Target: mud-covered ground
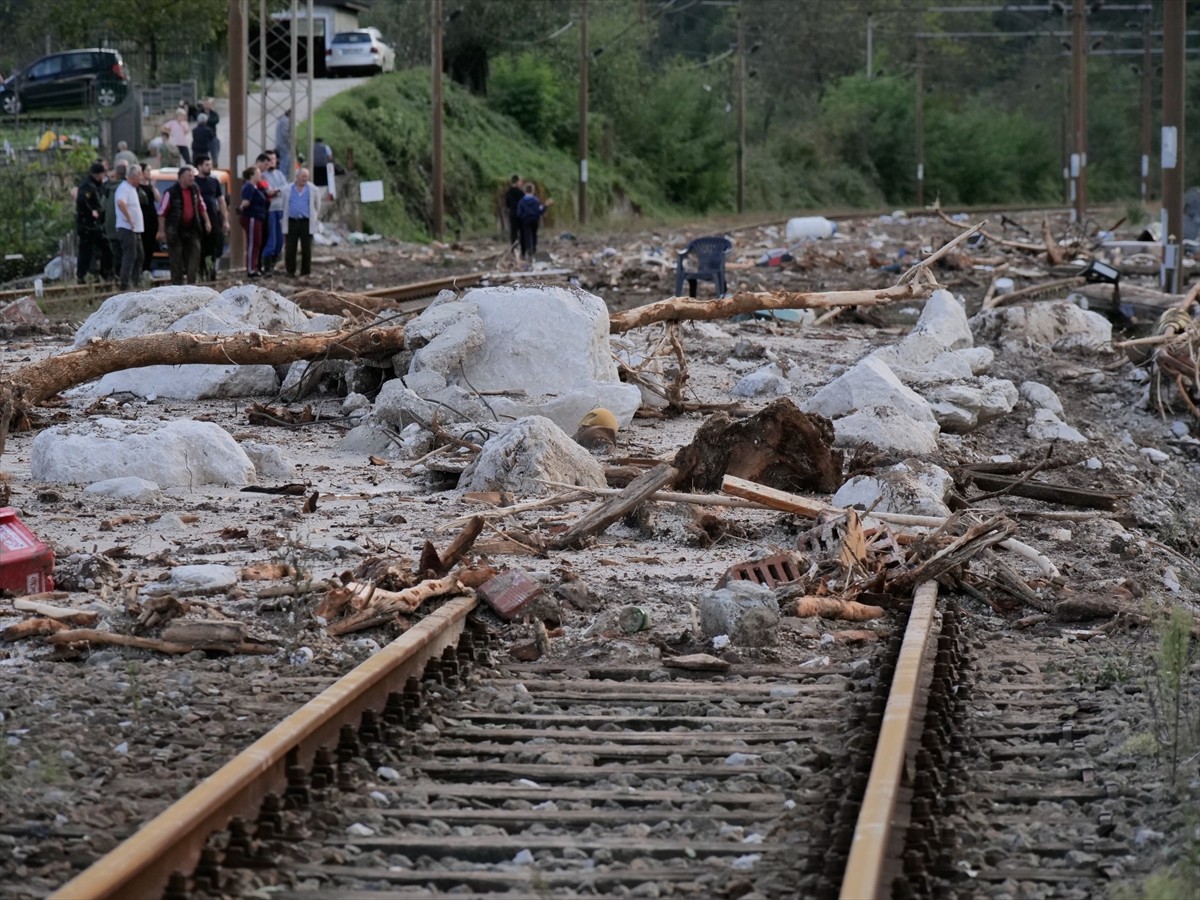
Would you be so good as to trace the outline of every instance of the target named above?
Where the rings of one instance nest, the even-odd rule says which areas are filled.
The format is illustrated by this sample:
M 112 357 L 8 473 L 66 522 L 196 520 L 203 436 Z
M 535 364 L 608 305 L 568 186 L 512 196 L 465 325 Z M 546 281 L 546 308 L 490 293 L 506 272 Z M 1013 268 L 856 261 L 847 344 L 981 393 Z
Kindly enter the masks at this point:
M 277 581 L 245 581 L 222 595 L 193 598 L 203 615 L 233 617 L 274 650 L 264 655 L 162 654 L 106 647 L 65 660 L 37 639 L 0 644 L 0 897 L 40 897 L 103 853 L 319 689 L 398 633 L 393 626 L 332 638 L 312 613 L 319 597 L 295 589 L 303 580 L 335 577 L 370 556 L 415 559 L 427 538 L 444 547 L 468 515 L 481 509 L 424 466 L 397 457 L 380 464 L 341 449 L 340 397 L 328 394 L 307 400 L 330 421 L 299 429 L 250 425 L 244 401 L 146 401 L 127 396 L 60 402 L 35 410 L 33 429 L 88 416 L 207 418 L 241 439 L 276 445 L 321 499 L 315 511 L 303 511 L 304 497 L 255 494 L 224 488 L 170 489 L 156 502 L 134 504 L 84 497 L 82 485 L 33 483 L 28 468 L 33 431 L 10 434 L 3 462 L 14 506 L 27 526 L 56 549 L 64 604 L 100 611 L 102 628 L 134 633 L 129 598 L 179 564 L 286 564 L 292 573 Z M 992 591 L 963 602 L 983 630 L 1031 629 L 1053 647 L 1086 642 L 1089 677 L 1152 681 L 1165 614 L 1177 606 L 1200 613 L 1198 420 L 1143 368 L 1109 347 L 1052 352 L 1040 346 L 997 346 L 991 377 L 1048 384 L 1062 399 L 1065 420 L 1090 439 L 1083 445 L 1053 448 L 1073 461 L 1052 473 L 1063 485 L 1123 495 L 1112 511 L 1086 511 L 1002 494 L 976 504 L 1017 518 L 1019 538 L 1052 559 L 1066 580 L 1048 600 L 1093 596 L 1116 602 L 1118 616 L 1067 622 Z M 657 503 L 607 530 L 587 550 L 546 556 L 492 555 L 493 564 L 521 567 L 553 588 L 561 629 L 553 631 L 547 660 L 651 663 L 666 651 L 706 649 L 693 634 L 695 600 L 732 565 L 792 548 L 805 523 L 769 511 L 723 510 L 717 539 L 698 527 L 690 505 Z M 743 374 L 779 359 L 792 371 L 792 399 L 803 400 L 875 347 L 899 340 L 919 315 L 919 304 L 844 314 L 822 325 L 764 319 L 679 325 L 691 400 L 756 409 L 772 398 L 738 400 L 729 392 Z M 884 287 L 897 279 L 886 267 L 955 236 L 955 228 L 933 217 L 912 221 L 846 220 L 835 239 L 800 246 L 780 267 L 757 267 L 760 256 L 785 244 L 782 223 L 737 229 L 729 268 L 733 290 L 828 290 Z M 689 238 L 715 229 L 545 238 L 531 281 L 575 280 L 620 310 L 674 294 L 674 253 Z M 314 275 L 302 282 L 281 277 L 264 282 L 287 296 L 303 286 L 353 292 L 478 271 L 513 272 L 519 267 L 496 241 L 431 247 L 381 242 L 315 248 Z M 1025 403 L 967 435 L 942 435 L 934 461 L 948 469 L 1001 456 L 1041 459 L 1049 448 L 1025 434 L 1033 411 Z M 1034 257 L 985 245 L 937 270 L 938 279 L 977 308 L 1003 256 L 1018 288 L 1051 277 Z M 726 659 L 799 665 L 814 659 L 844 630 L 886 630 L 889 624 L 791 619 L 774 648 L 727 648 Z M 670 459 L 708 415 L 699 410 L 674 417 L 638 418 L 619 438 L 619 455 Z M 1161 786 L 1163 758 L 1152 739 L 1162 722 L 1147 693 L 1131 691 L 1120 719 L 1147 781 Z M 1187 851 L 1186 806 L 1195 802 L 1195 785 L 1181 779 L 1177 795 L 1157 789 L 1145 813 L 1165 833 L 1157 862 L 1165 865 Z M 13 334 L 0 348 L 0 364 L 6 372 L 68 346 L 73 329 L 62 324 L 46 333 Z M 537 531 L 573 521 L 591 506 L 583 501 L 516 514 L 521 527 Z M 484 613 L 504 648 L 531 643 L 532 628 Z M 649 629 L 630 636 L 618 628 L 618 611 L 633 603 L 647 611 Z M 24 618 L 0 599 L 0 630 Z M 1012 565 L 1031 578 L 1034 570 L 1018 559 Z

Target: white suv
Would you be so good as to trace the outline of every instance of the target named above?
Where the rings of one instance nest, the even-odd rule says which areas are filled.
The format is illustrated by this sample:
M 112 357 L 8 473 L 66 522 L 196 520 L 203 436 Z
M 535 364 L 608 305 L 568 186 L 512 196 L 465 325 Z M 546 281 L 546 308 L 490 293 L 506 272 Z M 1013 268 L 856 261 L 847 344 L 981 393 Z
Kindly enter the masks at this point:
M 395 51 L 384 42 L 380 32 L 374 28 L 364 28 L 353 31 L 336 33 L 326 50 L 326 71 L 332 76 L 366 71 L 375 74 L 393 71 L 395 67 Z

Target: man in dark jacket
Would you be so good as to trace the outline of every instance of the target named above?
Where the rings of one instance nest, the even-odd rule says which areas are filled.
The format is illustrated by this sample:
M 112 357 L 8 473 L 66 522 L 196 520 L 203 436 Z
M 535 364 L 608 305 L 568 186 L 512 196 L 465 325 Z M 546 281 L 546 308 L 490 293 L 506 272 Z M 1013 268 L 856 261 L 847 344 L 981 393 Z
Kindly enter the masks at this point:
M 513 174 L 510 183 L 505 195 L 505 205 L 508 213 L 510 228 L 510 251 L 519 243 L 522 257 L 525 249 L 522 239 L 522 233 L 519 219 L 517 213 L 517 208 L 524 195 L 519 174 Z
M 527 183 L 524 189 L 524 194 L 517 206 L 517 216 L 521 227 L 522 249 L 522 258 L 533 259 L 537 251 L 538 229 L 540 220 L 553 201 L 549 200 L 544 204 L 540 201 L 535 193 L 535 184 Z
M 105 280 L 111 279 L 113 272 L 111 253 L 104 233 L 102 216 L 103 200 L 102 187 L 105 175 L 105 165 L 98 161 L 92 164 L 87 175 L 78 187 L 76 195 L 76 231 L 78 240 L 77 263 L 77 278 L 80 283 L 84 283 L 96 254 L 100 255 L 101 277 Z
M 177 181 L 164 192 L 158 210 L 158 241 L 167 243 L 172 284 L 179 285 L 186 283 L 197 284 L 201 259 L 203 238 L 212 230 L 205 203 L 195 182 L 195 169 L 188 165 L 180 168 Z

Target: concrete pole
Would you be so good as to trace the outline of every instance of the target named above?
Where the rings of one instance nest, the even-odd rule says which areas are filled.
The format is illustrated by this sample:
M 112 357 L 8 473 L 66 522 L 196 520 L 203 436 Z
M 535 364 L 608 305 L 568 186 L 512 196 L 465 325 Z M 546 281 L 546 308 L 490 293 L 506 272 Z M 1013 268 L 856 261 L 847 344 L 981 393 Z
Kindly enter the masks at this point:
M 1073 151 L 1071 161 L 1071 170 L 1073 185 L 1073 206 L 1072 221 L 1083 222 L 1086 216 L 1087 119 L 1087 47 L 1086 0 L 1073 0 L 1072 21 L 1073 30 L 1072 47 L 1072 109 Z
M 1180 272 L 1182 261 L 1183 219 L 1183 186 L 1185 135 L 1185 101 L 1186 5 L 1184 0 L 1163 0 L 1163 102 L 1161 152 L 1162 184 L 1162 215 L 1163 265 L 1161 279 L 1162 290 L 1178 294 L 1181 285 Z
M 298 4 L 297 0 L 291 0 L 289 31 L 290 76 L 289 121 L 289 147 L 291 148 L 289 164 L 291 170 L 283 172 L 290 183 L 293 179 L 297 160 L 296 122 L 297 110 L 297 83 L 299 75 L 297 50 L 298 46 L 297 24 Z
M 442 43 L 444 23 L 443 0 L 431 0 L 431 58 L 432 80 L 432 162 L 431 166 L 433 205 L 432 215 L 433 237 L 440 242 L 444 235 L 444 184 L 443 161 L 443 124 Z
M 1143 35 L 1143 58 L 1141 78 L 1141 104 L 1142 108 L 1141 135 L 1142 152 L 1140 161 L 1139 192 L 1142 205 L 1145 206 L 1149 197 L 1149 162 L 1152 149 L 1152 97 L 1153 63 L 1151 27 L 1151 13 L 1145 12 L 1142 27 Z
M 924 117 L 924 97 L 925 41 L 919 35 L 916 40 L 915 99 L 915 125 L 916 137 L 915 146 L 916 168 L 916 204 L 919 208 L 924 205 L 924 174 L 925 152 Z
M 587 198 L 589 137 L 588 139 L 589 83 L 588 13 L 587 0 L 580 0 L 580 63 L 579 86 L 579 148 L 578 219 L 581 226 L 587 224 L 588 215 Z
M 227 46 L 230 69 L 229 82 L 229 130 L 230 146 L 226 151 L 231 173 L 230 224 L 231 268 L 238 268 L 244 263 L 245 241 L 243 233 L 236 219 L 242 184 L 240 176 L 245 165 L 246 135 L 246 38 L 247 18 L 244 0 L 229 0 Z
M 267 122 L 268 112 L 268 78 L 267 33 L 268 13 L 266 0 L 259 0 L 259 66 L 260 104 L 259 128 L 260 132 L 259 153 L 265 152 L 268 146 L 268 126 Z
M 307 69 L 308 86 L 306 119 L 308 123 L 306 158 L 309 162 L 310 169 L 314 156 L 315 130 L 313 101 L 316 63 L 314 56 L 314 0 L 307 0 L 307 20 L 308 24 L 306 57 L 308 62 Z
M 739 214 L 745 211 L 745 156 L 746 146 L 745 123 L 745 92 L 746 70 L 745 33 L 745 7 L 743 2 L 739 2 L 737 13 L 737 124 L 736 177 L 736 209 Z

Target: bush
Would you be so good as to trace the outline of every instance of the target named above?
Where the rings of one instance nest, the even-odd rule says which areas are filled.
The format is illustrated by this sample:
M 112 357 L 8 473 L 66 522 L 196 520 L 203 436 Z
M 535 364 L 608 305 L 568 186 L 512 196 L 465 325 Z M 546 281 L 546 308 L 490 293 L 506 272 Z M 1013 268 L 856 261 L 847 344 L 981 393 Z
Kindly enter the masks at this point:
M 58 253 L 60 241 L 74 228 L 74 203 L 69 190 L 82 179 L 95 152 L 85 146 L 66 151 L 41 152 L 32 161 L 18 161 L 0 165 L 0 244 L 5 254 L 24 258 L 5 261 L 0 279 L 7 280 L 41 272 L 49 260 Z

